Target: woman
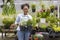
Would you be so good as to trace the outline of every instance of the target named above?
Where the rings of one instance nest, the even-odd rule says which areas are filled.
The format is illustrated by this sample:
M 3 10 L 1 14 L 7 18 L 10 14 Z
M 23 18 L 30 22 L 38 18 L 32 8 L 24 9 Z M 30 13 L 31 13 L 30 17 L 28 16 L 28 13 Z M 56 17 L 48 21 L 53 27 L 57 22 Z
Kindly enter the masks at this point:
M 15 25 L 19 26 L 17 28 L 17 34 L 18 40 L 29 40 L 30 31 L 26 30 L 27 31 L 21 31 L 20 25 L 21 27 L 20 23 L 21 23 L 23 19 L 25 21 L 32 20 L 32 16 L 28 14 L 29 5 L 27 4 L 23 4 L 21 7 L 21 8 L 23 11 L 23 13 L 21 13 L 18 15 L 17 16 L 15 23 Z

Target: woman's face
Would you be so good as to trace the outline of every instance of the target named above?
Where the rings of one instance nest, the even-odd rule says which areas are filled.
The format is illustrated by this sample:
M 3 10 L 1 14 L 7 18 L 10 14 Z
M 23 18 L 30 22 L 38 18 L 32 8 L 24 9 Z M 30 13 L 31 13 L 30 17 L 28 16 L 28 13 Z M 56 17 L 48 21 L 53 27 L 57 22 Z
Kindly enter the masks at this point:
M 23 10 L 24 14 L 27 14 L 28 12 L 28 7 L 26 6 L 24 6 Z

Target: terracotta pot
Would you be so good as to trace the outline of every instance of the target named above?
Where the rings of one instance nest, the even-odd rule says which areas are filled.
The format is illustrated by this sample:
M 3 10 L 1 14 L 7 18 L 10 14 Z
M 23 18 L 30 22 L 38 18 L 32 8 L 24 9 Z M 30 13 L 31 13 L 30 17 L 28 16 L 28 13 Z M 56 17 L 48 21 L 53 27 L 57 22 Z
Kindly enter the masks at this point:
M 32 37 L 29 37 L 29 40 L 32 40 Z
M 34 40 L 38 40 L 38 38 L 34 38 Z

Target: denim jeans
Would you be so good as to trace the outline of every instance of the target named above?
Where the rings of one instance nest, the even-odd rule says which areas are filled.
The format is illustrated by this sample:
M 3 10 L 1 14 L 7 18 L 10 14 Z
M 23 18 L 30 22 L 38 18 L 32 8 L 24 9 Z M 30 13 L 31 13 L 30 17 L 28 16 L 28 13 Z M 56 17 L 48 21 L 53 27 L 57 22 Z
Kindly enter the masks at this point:
M 18 40 L 29 40 L 30 32 L 28 31 L 17 31 L 17 34 Z

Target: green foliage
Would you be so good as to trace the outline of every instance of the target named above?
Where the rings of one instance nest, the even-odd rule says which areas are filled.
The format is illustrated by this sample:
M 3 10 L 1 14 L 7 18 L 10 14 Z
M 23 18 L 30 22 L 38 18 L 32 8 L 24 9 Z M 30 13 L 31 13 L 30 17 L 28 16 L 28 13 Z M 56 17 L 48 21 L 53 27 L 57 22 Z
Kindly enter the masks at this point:
M 47 12 L 37 12 L 37 17 L 43 18 L 47 18 L 50 14 L 50 11 L 45 11 Z
M 9 28 L 11 24 L 13 24 L 15 20 L 15 18 L 4 18 L 3 21 L 4 26 L 5 24 L 5 28 Z
M 49 21 L 51 22 L 49 23 L 57 23 L 58 21 L 56 17 L 52 15 L 52 16 L 47 17 L 46 20 Z
M 40 12 L 37 12 L 37 17 L 36 20 L 38 24 L 40 22 L 40 18 L 41 16 Z
M 41 18 L 46 18 L 47 14 L 46 16 L 46 12 L 42 12 L 41 14 Z
M 35 27 L 36 27 L 37 22 L 36 21 L 36 17 L 33 17 L 32 20 L 32 26 Z
M 41 27 L 39 28 L 46 29 L 47 28 L 46 24 L 41 24 Z
M 31 6 L 32 9 L 35 9 L 36 7 L 35 3 L 34 5 L 33 3 Z
M 2 14 L 4 15 L 8 15 L 8 7 L 6 3 L 3 7 L 3 11 Z
M 57 23 L 60 22 L 60 19 L 54 16 L 55 15 L 50 15 L 50 10 L 48 9 L 44 12 L 45 11 L 39 12 L 37 12 L 37 19 L 36 17 L 38 23 L 40 20 L 40 18 L 46 18 L 46 22 L 47 22 L 49 27 L 53 29 L 53 27 L 55 32 L 56 30 L 57 32 L 58 28 L 56 29 L 54 25 L 58 25 Z M 40 23 L 42 29 L 46 29 L 48 27 L 44 24 L 41 25 Z M 52 10 L 54 7 L 55 6 L 51 6 Z M 58 27 L 59 26 L 57 26 L 57 27 Z
M 37 22 L 36 21 L 36 16 L 35 18 L 33 15 L 32 20 L 28 20 L 27 24 L 28 26 L 31 25 L 34 27 L 36 27 Z
M 15 14 L 16 12 L 15 5 L 14 4 L 14 0 L 10 0 L 9 4 L 10 3 L 9 7 L 7 4 L 7 3 L 8 2 L 4 3 L 3 10 L 2 14 L 5 15 Z
M 57 25 L 53 25 L 52 29 L 56 32 L 60 32 L 60 25 L 58 28 Z
M 40 21 L 40 17 L 37 17 L 36 20 L 37 23 L 41 22 Z
M 40 12 L 37 12 L 37 17 L 40 17 L 41 16 Z
M 51 4 L 50 9 L 54 9 L 55 8 L 53 4 L 52 6 Z
M 43 4 L 40 6 L 44 9 L 45 9 L 45 5 Z
M 37 12 L 37 23 L 41 22 L 40 21 L 40 18 L 45 18 L 49 17 L 50 13 L 49 9 L 48 11 L 44 12 Z
M 39 38 L 39 40 L 44 40 L 44 39 L 43 35 L 42 35 L 38 33 L 37 32 L 34 36 L 33 34 L 34 39 L 37 38 Z
M 27 22 L 27 26 L 31 26 L 32 24 L 32 20 L 28 20 Z

